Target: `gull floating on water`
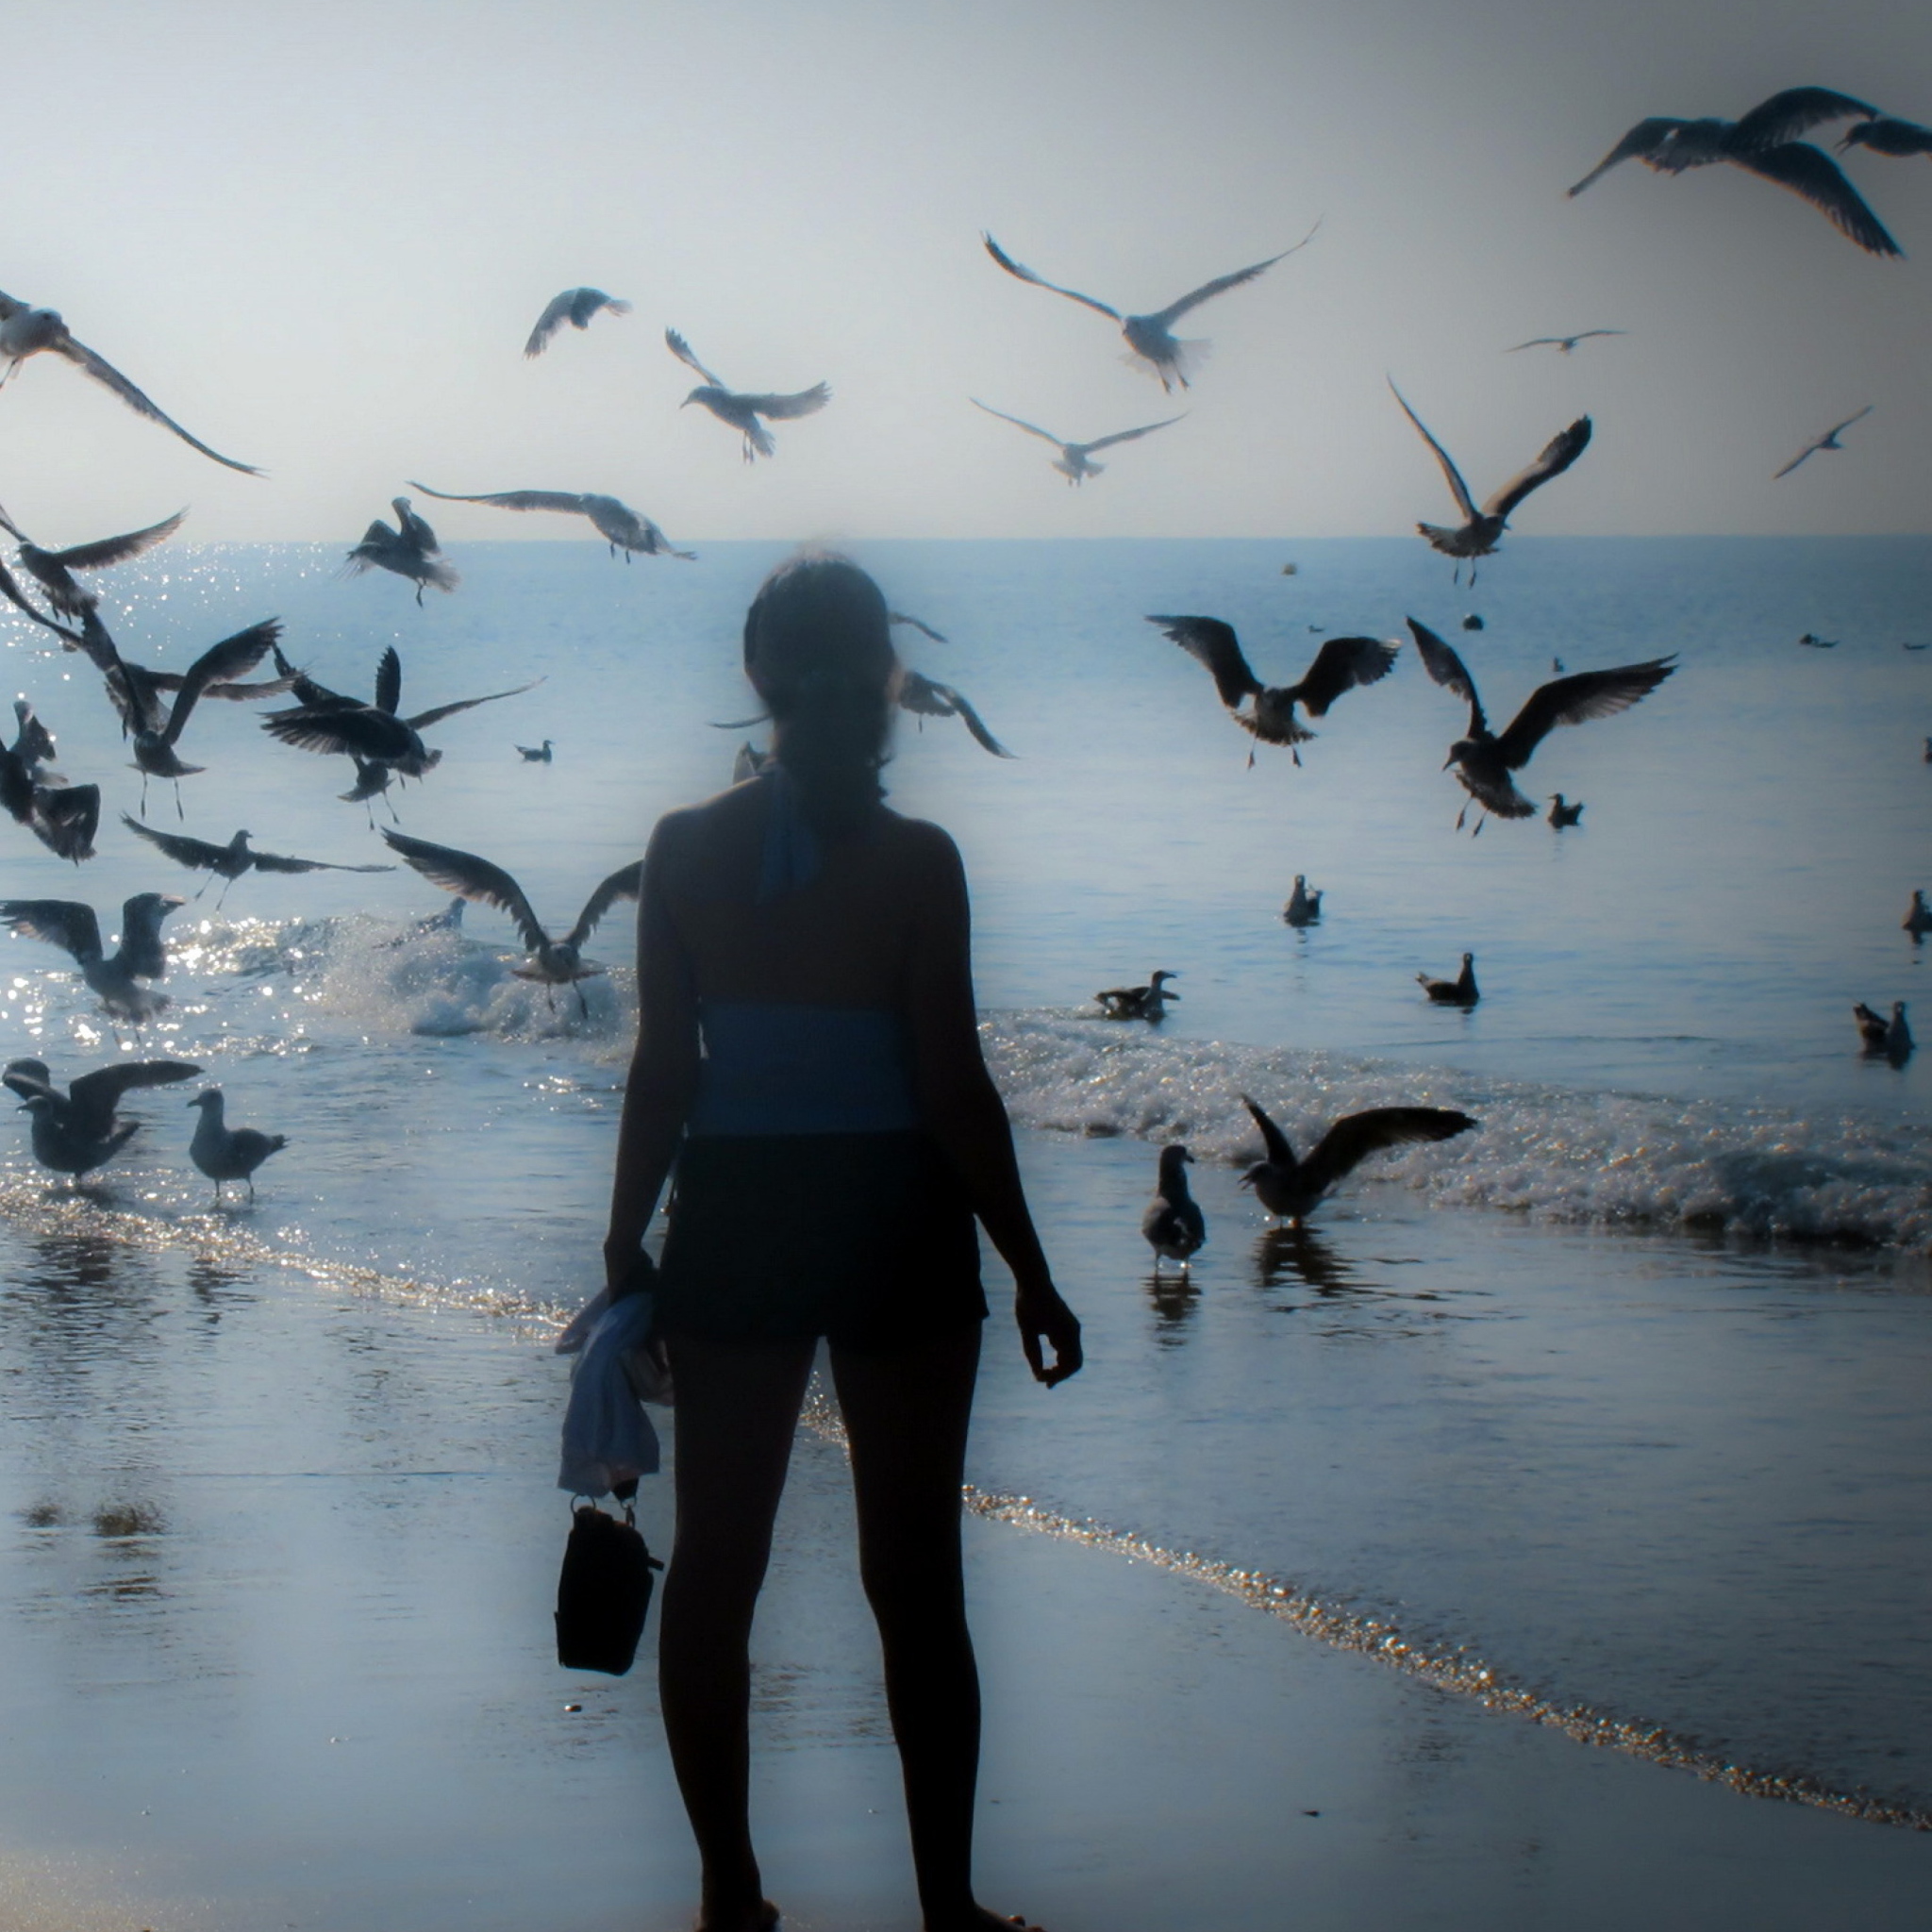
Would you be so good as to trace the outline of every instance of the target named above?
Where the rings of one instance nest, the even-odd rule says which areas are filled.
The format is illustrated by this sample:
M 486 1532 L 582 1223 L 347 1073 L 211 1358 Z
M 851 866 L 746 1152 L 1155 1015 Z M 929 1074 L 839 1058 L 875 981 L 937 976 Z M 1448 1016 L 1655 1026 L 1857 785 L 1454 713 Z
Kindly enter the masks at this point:
M 290 1144 L 286 1136 L 266 1134 L 252 1128 L 228 1128 L 225 1122 L 225 1098 L 220 1089 L 208 1089 L 187 1105 L 202 1114 L 190 1142 L 189 1154 L 195 1166 L 215 1183 L 215 1205 L 221 1205 L 223 1185 L 228 1180 L 246 1180 L 251 1200 L 256 1194 L 252 1175 L 269 1158 Z
M 1486 627 L 1486 622 L 1479 613 L 1471 612 L 1464 615 L 1460 622 L 1460 627 L 1467 632 L 1482 632 Z
M 1179 995 L 1167 990 L 1165 982 L 1180 975 L 1165 970 L 1153 973 L 1149 985 L 1100 991 L 1094 996 L 1108 1019 L 1158 1022 L 1165 1018 L 1165 1004 L 1179 1000 Z
M 1932 907 L 1927 906 L 1922 890 L 1914 888 L 1911 902 L 1901 926 L 1917 941 L 1932 931 Z
M 517 744 L 513 747 L 525 762 L 553 763 L 553 741 L 546 737 L 540 746 L 533 747 Z
M 123 1096 L 130 1091 L 172 1084 L 196 1076 L 203 1070 L 197 1065 L 176 1060 L 120 1061 L 74 1079 L 64 1094 L 53 1082 L 49 1068 L 40 1059 L 22 1058 L 0 1068 L 0 1082 L 21 1098 L 25 1108 L 32 1114 L 31 1141 L 35 1157 L 43 1166 L 76 1178 L 104 1164 L 139 1131 L 139 1123 L 120 1119 L 116 1110 Z
M 1155 1252 L 1155 1271 L 1158 1275 L 1162 1258 L 1177 1260 L 1186 1274 L 1191 1257 L 1204 1245 L 1206 1238 L 1205 1218 L 1198 1204 L 1191 1198 L 1184 1169 L 1193 1160 L 1186 1145 L 1174 1142 L 1160 1150 L 1156 1189 L 1141 1218 L 1141 1233 Z
M 222 845 L 183 835 L 162 834 L 123 813 L 123 824 L 177 863 L 193 870 L 204 870 L 227 881 L 217 902 L 217 909 L 225 902 L 229 886 L 250 870 L 291 874 L 327 869 L 368 874 L 391 872 L 396 868 L 384 864 L 343 864 L 313 860 L 252 850 L 249 843 L 252 835 L 245 829 L 236 831 L 228 844 Z M 194 896 L 198 897 L 207 890 L 207 880 Z
M 1872 1056 L 1883 1055 L 1895 1065 L 1901 1065 L 1912 1054 L 1915 1044 L 1906 1018 L 1906 1002 L 1894 1000 L 1889 1021 L 1861 1001 L 1854 1004 L 1854 1013 L 1865 1052 Z
M 159 930 L 164 918 L 186 903 L 181 897 L 147 891 L 124 902 L 120 944 L 114 956 L 106 956 L 96 915 L 86 903 L 47 900 L 0 900 L 0 922 L 20 936 L 62 947 L 75 959 L 85 984 L 99 996 L 108 1014 L 140 1025 L 168 1006 L 168 997 L 139 982 L 164 978 L 168 961 Z
M 1070 485 L 1078 486 L 1089 476 L 1103 474 L 1105 467 L 1089 460 L 1093 452 L 1140 438 L 1181 420 L 1179 416 L 1119 432 L 1086 442 L 1068 441 L 1041 427 L 979 402 L 976 398 L 969 398 L 978 408 L 1054 445 L 1058 452 L 1051 466 L 1065 476 Z
M 603 967 L 582 961 L 581 949 L 611 905 L 620 899 L 635 899 L 639 892 L 642 860 L 634 861 L 608 875 L 593 891 L 571 930 L 560 940 L 553 940 L 537 918 L 524 891 L 508 872 L 478 856 L 384 829 L 383 839 L 413 868 L 443 891 L 495 908 L 510 915 L 531 957 L 527 965 L 514 969 L 516 976 L 543 983 L 548 988 L 573 984 L 605 972 Z M 580 1010 L 588 1016 L 588 1003 L 578 986 Z
M 1305 1159 L 1298 1161 L 1284 1133 L 1257 1103 L 1243 1094 L 1242 1102 L 1262 1135 L 1266 1158 L 1247 1170 L 1239 1184 L 1252 1188 L 1264 1209 L 1298 1227 L 1324 1195 L 1371 1154 L 1407 1143 L 1444 1141 L 1474 1128 L 1479 1123 L 1460 1111 L 1432 1108 L 1402 1107 L 1371 1109 L 1337 1120 Z
M 1291 746 L 1295 764 L 1301 764 L 1297 745 L 1317 736 L 1294 720 L 1294 707 L 1298 701 L 1310 717 L 1322 717 L 1341 693 L 1381 680 L 1393 665 L 1400 646 L 1366 637 L 1340 637 L 1326 640 L 1300 681 L 1289 687 L 1265 688 L 1247 664 L 1234 628 L 1219 619 L 1191 615 L 1149 615 L 1146 620 L 1210 671 L 1223 704 L 1241 725 L 1260 741 Z
M 4 509 L 0 509 L 0 526 L 17 541 L 20 565 L 42 586 L 50 608 L 60 616 L 78 619 L 99 603 L 96 595 L 79 583 L 73 573 L 97 570 L 134 558 L 171 537 L 186 518 L 187 510 L 140 530 L 51 552 L 28 540 Z
M 1623 160 L 1640 158 L 1654 171 L 1672 175 L 1720 162 L 1730 162 L 1792 192 L 1823 212 L 1851 242 L 1875 255 L 1896 257 L 1902 252 L 1834 161 L 1820 148 L 1794 138 L 1824 122 L 1858 115 L 1875 119 L 1878 110 L 1847 95 L 1823 88 L 1802 87 L 1775 93 L 1738 121 L 1652 117 L 1634 125 L 1594 169 L 1567 192 L 1574 198 Z
M 1183 341 L 1173 336 L 1172 325 L 1200 304 L 1254 279 L 1281 259 L 1304 247 L 1316 232 L 1313 227 L 1302 242 L 1275 256 L 1207 282 L 1158 312 L 1128 315 L 1099 300 L 1050 281 L 1008 257 L 989 232 L 981 236 L 987 252 L 999 266 L 1016 278 L 1075 301 L 1121 324 L 1122 334 L 1129 348 L 1128 362 L 1158 377 L 1165 391 L 1190 387 L 1190 377 L 1210 347 L 1206 340 Z
M 824 381 L 796 393 L 752 393 L 733 391 L 697 359 L 685 339 L 675 330 L 666 329 L 665 341 L 674 356 L 704 378 L 704 386 L 691 390 L 681 408 L 696 403 L 740 432 L 743 440 L 743 459 L 747 462 L 774 454 L 774 446 L 760 419 L 792 420 L 817 412 L 830 400 L 831 391 Z
M 619 316 L 632 312 L 633 304 L 594 288 L 582 287 L 566 290 L 553 298 L 543 310 L 525 343 L 524 354 L 526 359 L 541 355 L 566 320 L 579 331 L 587 329 L 592 318 L 603 309 Z
M 1843 448 L 1837 439 L 1843 430 L 1872 412 L 1874 406 L 1868 405 L 1835 425 L 1810 443 L 1790 461 L 1774 473 L 1774 480 L 1789 475 L 1807 459 L 1810 455 L 1827 450 L 1836 451 Z
M 1320 922 L 1323 891 L 1307 890 L 1304 874 L 1295 874 L 1292 890 L 1282 915 L 1285 923 L 1295 927 L 1305 927 Z
M 1455 980 L 1435 979 L 1419 971 L 1415 975 L 1432 1003 L 1470 1008 L 1479 1002 L 1480 994 L 1474 971 L 1473 954 L 1465 952 L 1462 956 L 1460 972 Z
M 1454 529 L 1418 522 L 1417 528 L 1434 549 L 1457 560 L 1472 560 L 1471 584 L 1476 580 L 1474 559 L 1494 553 L 1506 529 L 1508 517 L 1531 492 L 1570 468 L 1587 446 L 1591 437 L 1591 420 L 1582 416 L 1554 437 L 1531 464 L 1498 489 L 1478 508 L 1453 459 L 1391 381 L 1389 386 L 1406 415 L 1435 455 L 1466 522 Z
M 0 359 L 8 364 L 0 375 L 2 385 L 26 358 L 42 352 L 59 355 L 104 386 L 138 413 L 166 427 L 188 444 L 222 465 L 250 475 L 261 475 L 258 468 L 222 456 L 170 418 L 126 377 L 72 335 L 58 311 L 35 308 L 0 292 Z
M 1797 641 L 1800 646 L 1823 650 L 1839 648 L 1840 640 L 1827 640 L 1814 633 L 1808 631 L 1800 637 Z
M 1515 345 L 1503 353 L 1513 353 L 1535 346 L 1552 345 L 1564 355 L 1572 354 L 1580 341 L 1593 338 L 1623 335 L 1628 332 L 1622 329 L 1591 328 L 1573 335 L 1532 339 Z
M 410 499 L 399 495 L 391 501 L 398 522 L 394 529 L 378 518 L 372 522 L 360 541 L 348 552 L 344 568 L 347 575 L 360 575 L 375 567 L 415 582 L 418 606 L 423 606 L 425 589 L 432 586 L 449 593 L 461 581 L 456 570 L 441 558 L 439 541 L 431 525 L 412 509 Z
M 1525 766 L 1550 730 L 1616 714 L 1633 707 L 1674 672 L 1674 657 L 1566 676 L 1538 687 L 1502 734 L 1491 733 L 1473 679 L 1453 647 L 1412 617 L 1407 622 L 1431 678 L 1470 704 L 1469 734 L 1452 746 L 1443 769 L 1455 767 L 1459 782 L 1484 811 L 1517 820 L 1534 815 L 1534 805 L 1518 791 L 1510 774 Z
M 1547 822 L 1553 828 L 1557 830 L 1578 826 L 1585 808 L 1583 801 L 1566 802 L 1563 793 L 1551 795 L 1550 802 L 1551 808 L 1547 816 Z
M 675 548 L 658 525 L 612 496 L 591 493 L 578 494 L 533 490 L 470 495 L 437 491 L 413 480 L 410 487 L 440 500 L 477 504 L 517 511 L 546 511 L 585 516 L 608 542 L 612 558 L 622 554 L 627 564 L 634 553 L 695 561 L 697 553 Z
M 1838 143 L 1838 152 L 1844 153 L 1854 146 L 1862 146 L 1881 155 L 1893 158 L 1932 156 L 1932 128 L 1891 117 L 1880 115 L 1849 127 Z

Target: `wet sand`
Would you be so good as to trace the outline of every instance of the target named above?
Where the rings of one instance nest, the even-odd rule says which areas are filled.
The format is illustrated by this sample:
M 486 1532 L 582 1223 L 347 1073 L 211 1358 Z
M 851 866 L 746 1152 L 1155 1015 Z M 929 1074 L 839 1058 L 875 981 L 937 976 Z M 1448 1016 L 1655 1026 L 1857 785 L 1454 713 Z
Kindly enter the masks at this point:
M 553 1661 L 549 1607 L 568 1506 L 549 1486 L 563 1374 L 539 1325 L 226 1262 L 188 1243 L 111 1251 L 83 1235 L 4 1236 L 0 1491 L 6 1610 L 0 1628 L 0 1923 L 14 1932 L 666 1932 L 691 1923 L 695 1874 L 658 1735 L 649 1669 L 623 1680 L 564 1674 Z M 1509 1717 L 1319 1641 L 1193 1579 L 1090 1545 L 974 1517 L 967 1529 L 988 1706 L 982 1891 L 1059 1931 L 1198 1932 L 1273 1928 L 1917 1925 L 1932 1885 L 1932 1837 L 1757 1799 Z M 807 1932 L 879 1932 L 917 1924 L 872 1638 L 852 1571 L 842 1458 L 834 1441 L 802 1432 L 758 1646 L 757 1800 L 770 1889 Z M 668 1498 L 647 1484 L 643 1525 L 661 1543 Z

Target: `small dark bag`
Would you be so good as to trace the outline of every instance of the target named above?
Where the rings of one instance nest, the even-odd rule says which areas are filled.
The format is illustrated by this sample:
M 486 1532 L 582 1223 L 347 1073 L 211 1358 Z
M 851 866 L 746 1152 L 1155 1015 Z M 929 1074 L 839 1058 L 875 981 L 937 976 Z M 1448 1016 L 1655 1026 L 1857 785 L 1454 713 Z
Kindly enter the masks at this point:
M 558 1583 L 556 1621 L 558 1663 L 565 1668 L 625 1674 L 632 1667 L 653 1592 L 653 1572 L 664 1567 L 650 1553 L 627 1506 L 623 1521 L 587 1504 L 575 1508 Z

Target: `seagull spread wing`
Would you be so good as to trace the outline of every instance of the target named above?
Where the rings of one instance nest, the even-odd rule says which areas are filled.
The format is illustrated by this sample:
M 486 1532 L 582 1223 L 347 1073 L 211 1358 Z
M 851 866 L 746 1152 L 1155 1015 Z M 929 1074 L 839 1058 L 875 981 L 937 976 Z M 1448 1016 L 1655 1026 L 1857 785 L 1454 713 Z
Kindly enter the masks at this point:
M 23 1100 L 44 1098 L 58 1103 L 62 1096 L 53 1084 L 43 1063 L 32 1058 L 9 1061 L 0 1073 L 0 1083 Z
M 1531 464 L 1494 491 L 1483 506 L 1483 514 L 1507 518 L 1532 491 L 1571 467 L 1590 442 L 1592 430 L 1591 419 L 1581 417 L 1553 438 Z
M 1794 192 L 1825 214 L 1846 237 L 1870 253 L 1885 257 L 1901 257 L 1902 251 L 1832 158 L 1822 150 L 1806 142 L 1789 142 L 1779 145 L 1746 150 L 1728 157 L 1738 164 Z
M 1725 138 L 1727 149 L 1761 148 L 1787 143 L 1821 123 L 1835 119 L 1875 116 L 1879 110 L 1842 93 L 1818 87 L 1802 87 L 1780 92 L 1765 100 L 1736 122 Z
M 1478 738 L 1487 728 L 1487 721 L 1474 682 L 1457 651 L 1436 633 L 1411 617 L 1406 620 L 1414 639 L 1418 651 L 1432 680 L 1466 700 L 1471 708 L 1470 736 Z
M 721 390 L 728 387 L 699 361 L 684 338 L 675 330 L 667 328 L 665 335 L 666 344 L 675 357 L 702 376 L 707 383 Z
M 1647 160 L 1660 149 L 1671 136 L 1689 124 L 1681 118 L 1653 117 L 1641 121 L 1630 129 L 1595 168 L 1566 192 L 1571 198 L 1578 195 L 1604 175 L 1626 159 L 1641 157 Z
M 1268 1161 L 1292 1171 L 1298 1166 L 1291 1146 L 1276 1124 L 1258 1105 L 1246 1095 L 1241 1095 L 1242 1104 L 1253 1119 L 1262 1137 Z
M 1182 420 L 1181 415 L 1145 425 L 1118 432 L 1077 446 L 1087 454 L 1142 437 L 1154 431 Z
M 481 705 L 516 695 L 535 688 L 546 680 L 542 677 L 503 691 L 448 704 L 413 716 L 404 722 L 413 730 L 420 731 L 449 717 Z
M 1408 1142 L 1443 1141 L 1468 1131 L 1478 1124 L 1472 1117 L 1457 1111 L 1426 1108 L 1391 1108 L 1367 1110 L 1337 1121 L 1304 1162 L 1303 1177 L 1322 1190 L 1341 1180 L 1370 1154 Z
M 204 443 L 169 417 L 135 385 L 94 352 L 70 336 L 50 345 L 110 391 L 139 413 L 166 427 L 197 451 L 223 465 L 248 475 L 261 475 L 258 468 L 226 458 Z
M 575 299 L 581 291 L 574 289 L 565 291 L 553 298 L 541 312 L 525 343 L 524 354 L 526 358 L 533 358 L 542 353 L 566 318 L 571 317 Z
M 617 870 L 602 881 L 586 904 L 564 943 L 571 946 L 582 946 L 612 905 L 621 899 L 635 900 L 640 894 L 642 864 L 641 858 Z
M 570 312 L 572 323 L 579 329 L 587 328 L 591 321 L 600 309 L 608 309 L 614 316 L 632 313 L 633 303 L 593 288 L 580 288 L 575 291 Z
M 279 741 L 303 750 L 325 755 L 342 754 L 368 760 L 388 761 L 407 757 L 421 745 L 414 730 L 408 724 L 371 706 L 349 704 L 320 709 L 299 708 L 267 714 L 261 721 L 262 728 Z
M 1310 717 L 1321 717 L 1339 696 L 1356 687 L 1371 684 L 1387 675 L 1396 659 L 1400 646 L 1361 635 L 1330 638 L 1324 642 L 1298 688 L 1300 703 Z
M 130 974 L 156 981 L 166 976 L 168 961 L 161 937 L 161 926 L 168 915 L 188 902 L 175 895 L 149 892 L 132 896 L 123 904 L 120 951 Z
M 1291 248 L 1264 260 L 1213 279 L 1178 299 L 1158 313 L 1144 319 L 1158 326 L 1168 327 L 1194 308 L 1220 294 L 1252 280 L 1280 260 L 1306 246 L 1322 224 L 1319 220 L 1307 235 Z
M 384 873 L 395 870 L 392 866 L 382 864 L 346 864 L 312 860 L 258 851 L 251 854 L 255 868 L 262 872 L 284 874 L 300 874 L 323 869 L 364 873 Z
M 97 917 L 90 905 L 56 900 L 0 900 L 0 923 L 24 937 L 58 946 L 82 963 L 102 958 L 103 948 Z
M 1465 517 L 1474 520 L 1478 513 L 1474 500 L 1465 482 L 1452 458 L 1416 414 L 1391 379 L 1389 385 L 1398 403 L 1416 429 L 1435 455 L 1457 504 Z
M 889 624 L 908 626 L 918 631 L 931 641 L 943 644 L 948 642 L 947 638 L 915 616 L 892 610 L 889 615 Z
M 756 414 L 773 420 L 789 420 L 809 415 L 825 407 L 831 397 L 831 391 L 826 382 L 821 382 L 805 391 L 788 394 L 743 394 L 737 397 L 740 403 Z
M 68 649 L 87 649 L 84 636 L 53 620 L 39 610 L 27 598 L 16 580 L 4 565 L 0 563 L 0 593 L 34 623 L 59 635 Z
M 101 799 L 99 787 L 94 784 L 62 787 L 36 786 L 33 791 L 29 825 L 37 837 L 57 856 L 78 863 L 94 856 L 93 842 L 98 827 Z
M 1549 345 L 1560 345 L 1567 339 L 1556 338 L 1535 338 L 1512 346 L 1504 353 L 1514 353 L 1533 346 Z
M 1050 282 L 1008 256 L 989 233 L 983 233 L 982 238 L 985 248 L 993 260 L 1007 272 L 1021 280 L 1060 294 L 1118 321 L 1124 319 L 1119 310 L 1088 295 Z
M 1674 672 L 1674 656 L 1632 665 L 1575 675 L 1548 682 L 1535 691 L 1497 741 L 1497 748 L 1508 769 L 1522 769 L 1549 731 L 1560 725 L 1573 725 L 1619 713 L 1634 706 Z
M 230 681 L 254 669 L 280 636 L 282 627 L 278 619 L 260 622 L 209 648 L 187 669 L 161 737 L 169 746 L 178 741 L 186 723 L 205 687 L 215 680 Z
M 230 848 L 181 834 L 170 834 L 150 827 L 124 812 L 121 819 L 125 827 L 154 845 L 165 855 L 183 866 L 196 870 L 213 869 L 229 855 Z
M 83 571 L 106 567 L 130 559 L 171 537 L 186 518 L 186 508 L 162 522 L 140 530 L 42 555 L 46 562 L 72 571 Z
M 204 1070 L 197 1064 L 163 1059 L 119 1063 L 79 1076 L 70 1084 L 70 1120 L 76 1129 L 94 1138 L 104 1137 L 111 1131 L 115 1110 L 123 1095 L 129 1091 L 174 1084 L 198 1076 Z
M 1232 625 L 1211 617 L 1184 615 L 1151 615 L 1145 620 L 1160 628 L 1164 635 L 1210 671 L 1222 702 L 1229 709 L 1237 709 L 1246 697 L 1260 693 L 1264 688 L 1246 661 Z
M 917 715 L 945 718 L 958 716 L 977 742 L 991 755 L 1005 758 L 1014 758 L 992 735 L 969 702 L 955 689 L 932 679 L 908 667 L 901 681 L 897 701 L 902 708 Z
M 1774 474 L 1774 480 L 1787 475 L 1812 455 L 1824 449 L 1835 446 L 1834 440 L 1845 429 L 1870 413 L 1874 406 L 1868 405 L 1812 441 L 1787 464 Z
M 510 915 L 526 945 L 533 950 L 548 943 L 548 936 L 536 918 L 522 889 L 508 874 L 481 857 L 415 839 L 385 827 L 383 834 L 386 842 L 420 874 L 441 890 L 463 898 L 492 906 Z
M 393 716 L 398 710 L 402 689 L 402 668 L 399 655 L 394 646 L 387 647 L 378 662 L 374 686 L 374 702 L 376 708 Z
M 554 511 L 569 513 L 585 513 L 585 498 L 577 494 L 539 491 L 519 491 L 483 494 L 462 494 L 440 491 L 413 481 L 409 486 L 427 495 L 444 500 L 480 504 L 518 511 Z
M 1052 444 L 1057 448 L 1064 447 L 1064 441 L 1044 428 L 991 408 L 974 398 L 968 398 L 975 407 Z

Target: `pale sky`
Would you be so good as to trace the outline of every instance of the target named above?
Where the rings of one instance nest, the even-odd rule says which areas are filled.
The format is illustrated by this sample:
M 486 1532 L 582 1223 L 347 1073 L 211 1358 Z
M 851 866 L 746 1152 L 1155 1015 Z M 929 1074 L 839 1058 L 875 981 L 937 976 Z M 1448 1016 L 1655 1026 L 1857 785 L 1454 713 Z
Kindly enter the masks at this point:
M 541 488 L 618 494 L 686 541 L 731 538 L 1399 534 L 1453 508 L 1432 462 L 1383 388 L 1391 373 L 1484 494 L 1584 408 L 1597 421 L 1592 449 L 1514 520 L 1519 534 L 1924 531 L 1931 510 L 1932 163 L 1854 154 L 1846 168 L 1908 258 L 1870 258 L 1796 198 L 1727 166 L 1668 179 L 1628 163 L 1573 203 L 1562 192 L 1646 113 L 1738 115 L 1784 86 L 1823 84 L 1932 123 L 1932 11 L 1902 4 L 1683 0 L 1360 0 L 1304 6 L 1104 0 L 646 4 L 639 0 L 385 0 L 385 4 L 75 3 L 8 12 L 8 189 L 0 289 L 46 307 L 207 442 L 271 472 L 258 482 L 213 466 L 50 356 L 30 360 L 0 391 L 0 502 L 43 544 L 92 539 L 193 506 L 183 539 L 353 541 L 410 476 L 454 491 Z M 1295 242 L 1320 218 L 1311 245 L 1188 320 L 1217 345 L 1175 427 L 1107 454 L 1108 474 L 1074 491 L 1049 467 L 1050 450 L 970 408 L 968 395 L 1083 441 L 1174 412 L 1102 317 L 1001 275 L 978 245 L 982 228 L 1034 269 L 1128 309 L 1146 309 Z M 735 387 L 835 389 L 824 413 L 776 428 L 778 457 L 746 469 L 725 426 L 679 402 L 695 380 L 661 346 L 669 324 Z M 586 282 L 636 303 L 526 364 L 521 343 L 550 295 Z M 575 523 L 425 504 L 446 541 L 579 537 Z M 1774 484 L 1770 474 L 1813 436 L 1871 402 L 1846 446 Z M 1576 352 L 1500 353 L 1525 337 L 1598 326 L 1630 331 Z

